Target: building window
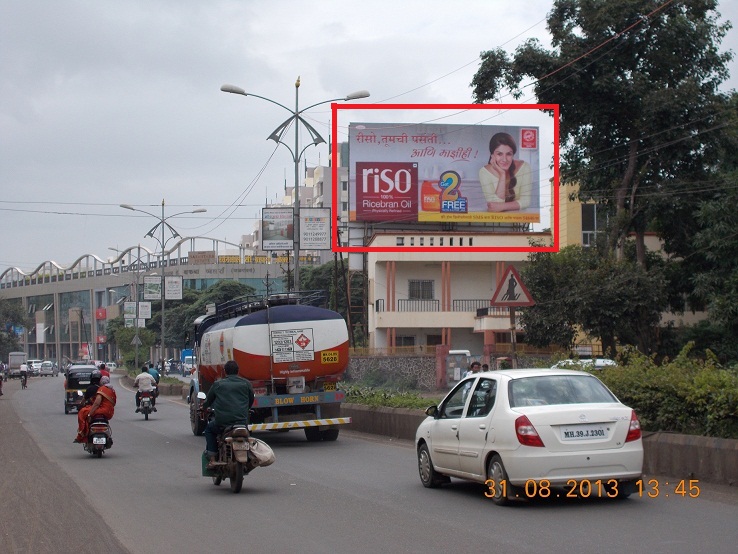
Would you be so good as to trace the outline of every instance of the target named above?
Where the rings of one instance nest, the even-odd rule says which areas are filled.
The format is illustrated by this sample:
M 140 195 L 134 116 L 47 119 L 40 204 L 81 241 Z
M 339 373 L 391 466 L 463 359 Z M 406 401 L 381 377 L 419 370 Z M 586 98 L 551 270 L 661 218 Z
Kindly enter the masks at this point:
M 452 247 L 454 246 L 454 239 L 455 238 L 451 237 L 449 239 L 449 246 Z
M 470 247 L 473 246 L 473 237 L 469 237 L 469 245 Z
M 348 182 L 346 181 L 341 181 L 342 191 L 346 192 L 348 189 Z
M 408 300 L 430 300 L 434 299 L 434 280 L 409 280 L 408 295 Z
M 434 237 L 430 237 L 429 240 L 429 244 L 430 246 L 434 246 Z
M 605 211 L 598 208 L 598 204 L 582 204 L 581 208 L 582 224 L 582 245 L 586 247 L 594 245 L 597 233 L 603 231 L 607 225 Z
M 396 237 L 396 245 L 399 246 L 404 246 L 404 237 Z
M 419 246 L 424 246 L 424 237 L 420 237 L 419 240 Z
M 348 202 L 342 202 L 341 204 L 341 208 L 342 212 L 347 212 L 348 210 Z
M 444 239 L 443 237 L 439 237 L 439 246 L 443 246 L 444 244 Z
M 459 246 L 463 246 L 463 237 L 460 237 L 459 240 Z
M 410 246 L 414 246 L 415 244 L 415 242 L 414 237 L 410 237 Z
M 407 347 L 415 345 L 415 336 L 397 336 L 395 340 L 396 346 L 401 347 Z

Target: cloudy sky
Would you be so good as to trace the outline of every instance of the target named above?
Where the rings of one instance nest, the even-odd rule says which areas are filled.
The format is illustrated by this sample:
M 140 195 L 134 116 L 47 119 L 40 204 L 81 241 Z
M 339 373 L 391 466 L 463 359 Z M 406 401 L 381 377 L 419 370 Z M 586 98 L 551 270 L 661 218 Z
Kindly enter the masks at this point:
M 106 258 L 118 250 L 140 243 L 155 251 L 158 243 L 144 236 L 157 220 L 119 208 L 122 202 L 159 215 L 164 198 L 168 215 L 204 207 L 208 212 L 169 220 L 182 236 L 206 236 L 236 242 L 251 231 L 264 203 L 280 200 L 286 179 L 292 185 L 294 170 L 290 151 L 265 139 L 290 113 L 263 100 L 222 93 L 219 86 L 227 82 L 294 108 L 296 76 L 301 76 L 300 107 L 339 97 L 363 88 L 371 91 L 371 103 L 471 103 L 470 83 L 479 65 L 479 53 L 502 45 L 510 51 L 528 37 L 537 37 L 548 46 L 545 19 L 552 0 L 503 1 L 499 0 L 305 1 L 287 0 L 0 0 L 0 219 L 3 236 L 0 249 L 0 273 L 12 265 L 28 271 L 49 258 L 65 265 L 87 252 Z M 309 120 L 327 140 L 331 134 L 329 104 L 309 111 Z M 327 162 L 327 147 L 310 147 L 304 155 L 309 166 Z M 719 9 L 725 19 L 738 22 L 738 2 L 730 0 Z M 732 29 L 722 47 L 738 52 L 738 31 Z M 730 88 L 738 88 L 738 64 L 732 63 Z M 338 140 L 346 140 L 346 127 L 340 128 Z

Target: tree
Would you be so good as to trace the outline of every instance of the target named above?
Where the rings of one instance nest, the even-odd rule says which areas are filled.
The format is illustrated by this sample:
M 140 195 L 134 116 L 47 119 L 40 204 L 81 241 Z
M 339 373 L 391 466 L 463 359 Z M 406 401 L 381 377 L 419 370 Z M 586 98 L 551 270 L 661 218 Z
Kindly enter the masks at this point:
M 529 262 L 520 275 L 537 304 L 522 311 L 521 323 L 526 333 L 526 342 L 540 347 L 557 344 L 567 349 L 571 348 L 578 330 L 599 339 L 605 352 L 615 353 L 617 343 L 636 345 L 641 352 L 649 353 L 657 347 L 654 330 L 667 303 L 662 264 L 655 258 L 651 258 L 651 267 L 647 270 L 635 262 L 632 256 L 619 260 L 597 248 L 586 248 L 576 245 L 564 248 L 558 253 L 534 253 L 529 256 Z
M 23 309 L 20 299 L 0 299 L 0 360 L 8 360 L 8 352 L 22 350 L 14 328 L 21 327 L 30 328 L 32 322 Z
M 719 53 L 719 46 L 731 24 L 717 22 L 717 0 L 693 0 L 688 2 L 653 0 L 556 0 L 547 19 L 553 50 L 546 50 L 533 38 L 519 47 L 512 59 L 501 49 L 482 53 L 482 63 L 472 82 L 476 102 L 494 101 L 505 87 L 518 99 L 523 95 L 523 79 L 534 78 L 533 89 L 539 102 L 560 104 L 563 181 L 578 184 L 580 199 L 592 199 L 613 211 L 607 246 L 622 258 L 624 237 L 635 232 L 638 263 L 646 267 L 644 234 L 650 225 L 661 231 L 668 245 L 683 243 L 684 229 L 675 222 L 692 221 L 698 203 L 703 197 L 704 187 L 699 185 L 708 179 L 720 133 L 727 124 L 728 97 L 717 90 L 728 75 L 727 65 L 733 53 Z

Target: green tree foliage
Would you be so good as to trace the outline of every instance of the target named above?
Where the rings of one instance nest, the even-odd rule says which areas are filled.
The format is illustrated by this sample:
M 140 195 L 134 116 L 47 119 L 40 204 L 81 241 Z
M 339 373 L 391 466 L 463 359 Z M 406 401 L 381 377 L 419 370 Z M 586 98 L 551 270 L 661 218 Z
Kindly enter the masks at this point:
M 329 262 L 320 266 L 309 266 L 300 269 L 300 278 L 302 290 L 323 290 L 329 292 L 329 307 L 343 315 L 345 320 L 350 320 L 354 339 L 353 345 L 364 345 L 366 338 L 366 310 L 364 304 L 364 292 L 365 278 L 362 272 L 349 272 L 348 267 L 348 261 L 343 264 L 338 259 L 337 263 Z
M 183 289 L 183 300 L 167 300 L 165 304 L 166 324 L 166 339 L 168 347 L 185 348 L 185 336 L 192 331 L 192 324 L 196 318 L 206 313 L 206 306 L 212 303 L 217 304 L 238 299 L 245 299 L 256 291 L 252 287 L 232 280 L 221 280 L 202 291 Z M 129 346 L 135 332 L 134 328 L 125 328 L 122 315 L 108 323 L 107 328 L 108 341 L 116 343 L 121 351 L 125 351 Z M 146 329 L 151 337 L 151 341 L 140 348 L 140 352 L 148 352 L 148 348 L 158 343 L 161 331 L 161 302 L 152 302 L 152 318 L 147 321 Z M 144 340 L 140 332 L 139 337 Z
M 496 100 L 506 88 L 518 99 L 532 77 L 534 93 L 539 102 L 561 105 L 562 181 L 579 185 L 579 198 L 592 199 L 612 210 L 608 247 L 622 255 L 623 239 L 631 232 L 636 233 L 637 259 L 642 266 L 647 265 L 643 234 L 651 224 L 656 226 L 667 241 L 667 248 L 683 246 L 693 223 L 696 204 L 703 199 L 704 187 L 694 186 L 707 180 L 722 132 L 727 125 L 728 97 L 718 91 L 718 87 L 728 76 L 727 65 L 733 53 L 720 53 L 719 46 L 731 24 L 718 22 L 717 0 L 700 0 L 665 2 L 661 0 L 556 0 L 546 19 L 553 49 L 548 51 L 534 38 L 518 47 L 512 59 L 501 49 L 482 53 L 482 63 L 472 82 L 476 102 Z
M 738 212 L 735 207 L 738 203 L 738 190 L 731 188 L 715 198 L 702 204 L 698 213 L 698 218 L 701 228 L 694 237 L 694 245 L 698 255 L 705 258 L 707 263 L 702 270 L 694 275 L 695 290 L 704 300 L 711 318 L 716 323 L 726 329 L 734 338 L 738 332 Z M 738 179 L 738 170 L 726 175 L 726 180 L 734 185 Z
M 651 352 L 657 346 L 655 329 L 660 320 L 661 312 L 668 306 L 662 267 L 656 264 L 650 269 L 645 269 L 631 259 L 618 259 L 599 249 L 574 245 L 564 248 L 558 253 L 534 253 L 529 256 L 529 264 L 521 271 L 521 277 L 537 304 L 522 311 L 521 323 L 526 332 L 526 342 L 541 347 L 556 344 L 568 349 L 572 344 L 578 329 L 602 342 L 604 352 L 615 353 L 617 343 L 636 345 L 641 352 Z
M 23 309 L 20 299 L 0 299 L 0 360 L 7 361 L 9 352 L 21 350 L 21 346 L 17 336 L 13 330 L 14 327 L 22 327 L 29 328 L 33 323 Z

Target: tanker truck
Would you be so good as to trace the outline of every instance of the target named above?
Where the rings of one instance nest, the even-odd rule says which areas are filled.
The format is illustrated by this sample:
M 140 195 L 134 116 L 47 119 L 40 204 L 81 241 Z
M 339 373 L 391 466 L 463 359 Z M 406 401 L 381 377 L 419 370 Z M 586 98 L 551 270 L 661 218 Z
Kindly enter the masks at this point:
M 204 396 L 215 381 L 224 376 L 224 364 L 234 359 L 239 367 L 239 375 L 250 380 L 254 388 L 255 400 L 250 418 L 250 431 L 284 431 L 303 429 L 308 441 L 332 441 L 337 439 L 340 426 L 351 422 L 351 418 L 340 417 L 340 405 L 346 394 L 336 386 L 348 366 L 348 329 L 340 313 L 319 306 L 326 294 L 304 292 L 275 295 L 262 299 L 252 298 L 209 307 L 206 314 L 197 318 L 194 323 L 194 354 L 196 367 L 190 384 L 188 398 L 191 427 L 194 435 L 202 435 L 206 422 L 200 409 Z

